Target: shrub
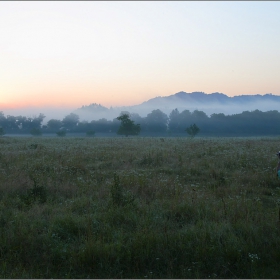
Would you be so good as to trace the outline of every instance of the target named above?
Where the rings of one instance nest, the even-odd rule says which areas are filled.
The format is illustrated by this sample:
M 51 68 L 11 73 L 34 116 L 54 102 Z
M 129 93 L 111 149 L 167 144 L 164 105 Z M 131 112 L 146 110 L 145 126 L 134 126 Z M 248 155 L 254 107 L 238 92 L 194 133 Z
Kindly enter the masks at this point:
M 95 131 L 91 130 L 90 130 L 86 132 L 86 135 L 89 137 L 93 137 L 95 135 Z
M 30 130 L 31 135 L 36 136 L 41 136 L 42 135 L 42 131 L 38 128 L 34 128 Z
M 123 114 L 116 119 L 122 122 L 117 132 L 117 134 L 121 135 L 125 135 L 126 137 L 129 135 L 137 135 L 140 133 L 141 129 L 140 124 L 134 124 L 134 121 L 131 120 L 128 114 Z
M 56 132 L 57 136 L 61 137 L 65 137 L 66 135 L 66 131 L 65 130 L 61 130 L 61 131 Z
M 112 202 L 114 205 L 123 206 L 129 204 L 133 202 L 135 198 L 129 193 L 124 191 L 123 187 L 121 186 L 119 176 L 116 174 L 114 174 L 114 182 L 112 186 L 111 187 L 111 192 Z
M 192 138 L 196 136 L 199 132 L 201 130 L 195 125 L 197 124 L 194 124 L 192 125 L 185 130 Z
M 5 134 L 5 132 L 3 128 L 1 126 L 0 129 L 0 136 L 6 135 Z

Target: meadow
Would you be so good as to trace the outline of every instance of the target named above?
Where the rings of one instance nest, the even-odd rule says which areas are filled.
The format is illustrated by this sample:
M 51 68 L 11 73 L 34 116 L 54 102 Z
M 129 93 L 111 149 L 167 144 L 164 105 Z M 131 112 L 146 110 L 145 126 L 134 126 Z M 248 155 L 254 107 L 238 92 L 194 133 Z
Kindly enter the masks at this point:
M 1 137 L 0 145 L 0 278 L 197 278 L 280 278 L 280 181 L 276 176 L 276 167 L 278 160 L 275 154 L 280 150 L 280 137 L 244 138 L 179 138 L 135 137 L 111 138 Z

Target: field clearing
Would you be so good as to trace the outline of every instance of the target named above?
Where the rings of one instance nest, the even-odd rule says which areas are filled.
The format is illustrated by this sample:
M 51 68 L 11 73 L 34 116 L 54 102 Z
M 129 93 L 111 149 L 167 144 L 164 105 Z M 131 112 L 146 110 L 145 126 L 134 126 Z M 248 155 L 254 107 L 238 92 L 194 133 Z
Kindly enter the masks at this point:
M 276 167 L 278 160 L 275 154 L 280 150 L 280 137 L 240 138 L 153 138 L 145 137 L 87 138 L 1 137 L 0 142 L 0 278 L 231 278 L 280 278 L 280 182 L 276 176 Z

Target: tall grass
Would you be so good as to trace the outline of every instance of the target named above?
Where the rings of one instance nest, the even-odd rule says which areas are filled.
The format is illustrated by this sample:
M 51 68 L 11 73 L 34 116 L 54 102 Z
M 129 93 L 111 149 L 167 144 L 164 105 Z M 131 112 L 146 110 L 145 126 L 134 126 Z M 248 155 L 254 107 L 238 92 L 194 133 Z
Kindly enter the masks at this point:
M 279 138 L 196 138 L 191 140 L 187 138 L 145 138 L 7 138 L 0 138 L 0 278 L 280 278 L 280 246 L 279 210 L 280 204 L 280 182 L 276 177 L 277 158 L 275 154 L 279 149 Z

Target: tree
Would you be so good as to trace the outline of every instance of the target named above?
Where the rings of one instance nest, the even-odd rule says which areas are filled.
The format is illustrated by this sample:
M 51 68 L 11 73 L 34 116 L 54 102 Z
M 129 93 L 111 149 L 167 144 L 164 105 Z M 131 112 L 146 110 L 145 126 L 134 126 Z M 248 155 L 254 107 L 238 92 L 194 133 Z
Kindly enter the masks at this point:
M 16 123 L 18 127 L 21 131 L 22 132 L 26 133 L 31 131 L 33 129 L 41 129 L 43 119 L 45 118 L 45 115 L 41 113 L 40 113 L 38 117 L 36 116 L 32 117 L 18 116 L 16 118 Z
M 93 130 L 88 130 L 86 133 L 87 136 L 89 137 L 93 137 L 95 135 L 95 131 Z
M 104 118 L 97 120 L 92 120 L 89 124 L 89 126 L 87 130 L 94 130 L 96 132 L 110 132 L 112 128 L 112 121 L 110 121 Z
M 133 123 L 135 122 L 130 119 L 128 114 L 123 114 L 116 119 L 122 122 L 117 132 L 117 134 L 121 135 L 125 135 L 126 137 L 129 135 L 137 135 L 140 133 L 141 129 L 140 124 L 135 124 Z
M 3 112 L 1 110 L 0 113 L 0 125 L 1 125 L 5 124 L 6 120 L 6 117 L 5 117 Z
M 9 114 L 6 118 L 5 127 L 3 124 L 3 128 L 8 132 L 6 133 L 17 132 L 19 131 L 19 127 L 17 123 L 17 118 L 15 116 L 11 116 Z
M 3 128 L 1 126 L 0 129 L 0 137 L 6 134 L 5 133 L 5 132 Z
M 30 131 L 30 133 L 34 136 L 41 136 L 42 134 L 42 133 L 41 129 L 37 128 L 32 128 Z
M 208 117 L 205 112 L 197 110 L 194 110 L 192 114 L 192 118 L 193 117 L 199 120 L 207 120 L 208 118 Z
M 130 116 L 130 119 L 138 124 L 140 124 L 140 126 L 143 122 L 143 118 L 137 113 L 132 113 L 128 116 Z
M 62 121 L 55 119 L 50 119 L 47 123 L 47 125 L 48 129 L 52 131 L 56 131 L 60 129 L 63 126 Z
M 169 116 L 169 119 L 168 128 L 170 132 L 176 132 L 180 129 L 178 129 L 180 122 L 180 114 L 177 108 L 173 110 L 172 111 Z
M 145 127 L 147 131 L 156 132 L 166 132 L 168 119 L 168 116 L 160 110 L 158 109 L 156 110 L 154 110 L 150 113 L 149 113 L 145 119 Z
M 197 124 L 194 124 L 190 126 L 186 129 L 186 131 L 192 138 L 196 136 L 196 134 L 198 134 L 200 130 L 196 125 Z
M 66 131 L 65 130 L 61 130 L 57 132 L 56 131 L 57 136 L 61 137 L 65 137 L 66 135 Z
M 226 117 L 224 113 L 215 113 L 211 114 L 211 120 L 221 120 L 222 121 L 226 119 Z
M 178 119 L 177 133 L 178 132 L 180 132 L 184 131 L 186 127 L 192 123 L 192 113 L 188 110 L 183 110 L 179 115 L 177 119 Z
M 79 122 L 79 116 L 77 114 L 71 113 L 69 115 L 65 116 L 63 120 L 62 121 L 63 127 L 64 127 L 69 130 L 75 130 L 75 129 L 77 126 Z
M 40 113 L 38 117 L 37 116 L 33 117 L 32 122 L 32 128 L 41 128 L 42 124 L 43 121 L 46 116 L 44 114 Z

